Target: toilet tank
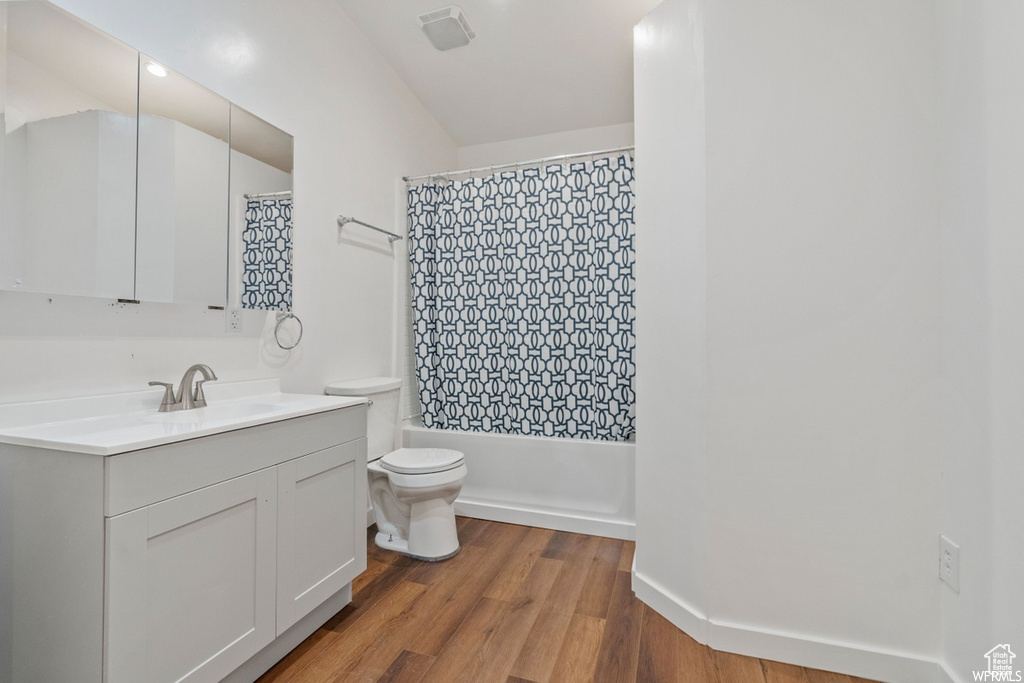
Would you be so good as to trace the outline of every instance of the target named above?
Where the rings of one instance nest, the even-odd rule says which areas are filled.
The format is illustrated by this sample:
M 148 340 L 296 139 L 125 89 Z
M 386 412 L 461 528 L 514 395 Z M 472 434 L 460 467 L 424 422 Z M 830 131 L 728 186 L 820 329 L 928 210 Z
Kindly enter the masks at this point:
M 367 441 L 368 461 L 376 460 L 395 449 L 397 437 L 401 379 L 392 377 L 371 377 L 338 382 L 327 385 L 325 393 L 329 395 L 366 397 L 372 402 L 367 411 Z

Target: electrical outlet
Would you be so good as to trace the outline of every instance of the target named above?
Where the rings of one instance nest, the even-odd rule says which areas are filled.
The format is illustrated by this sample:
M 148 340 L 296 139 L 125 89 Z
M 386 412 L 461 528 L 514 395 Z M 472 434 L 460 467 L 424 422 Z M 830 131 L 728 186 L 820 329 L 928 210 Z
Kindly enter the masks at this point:
M 229 308 L 226 312 L 226 332 L 236 334 L 242 332 L 242 314 L 241 309 L 235 308 Z
M 940 535 L 939 568 L 939 578 L 948 585 L 957 593 L 959 593 L 959 556 L 960 548 L 948 538 L 944 535 Z

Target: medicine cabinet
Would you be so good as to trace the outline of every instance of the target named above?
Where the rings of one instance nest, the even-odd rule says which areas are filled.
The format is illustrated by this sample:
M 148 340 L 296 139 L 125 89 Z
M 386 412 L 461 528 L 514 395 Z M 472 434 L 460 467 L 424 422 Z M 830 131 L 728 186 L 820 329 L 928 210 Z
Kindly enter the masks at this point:
M 177 72 L 43 0 L 15 0 L 0 3 L 0 19 L 6 28 L 0 38 L 0 122 L 0 289 L 133 300 L 223 306 L 241 303 L 247 195 L 288 197 L 292 187 L 292 137 Z M 287 250 L 274 253 L 289 258 L 287 284 L 290 302 L 290 242 Z

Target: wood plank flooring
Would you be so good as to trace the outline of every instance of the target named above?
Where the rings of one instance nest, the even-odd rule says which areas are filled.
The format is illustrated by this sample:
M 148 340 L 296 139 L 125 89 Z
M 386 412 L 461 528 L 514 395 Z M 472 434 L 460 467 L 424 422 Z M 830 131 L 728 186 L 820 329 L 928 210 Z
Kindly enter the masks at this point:
M 353 584 L 353 601 L 258 680 L 262 683 L 434 682 L 513 683 L 631 682 L 662 683 L 862 683 L 864 679 L 715 651 L 699 644 L 633 596 L 629 584 L 634 543 L 630 542 L 459 517 L 458 522 L 462 551 L 453 559 L 439 563 L 420 562 L 376 548 L 368 532 L 368 568 Z

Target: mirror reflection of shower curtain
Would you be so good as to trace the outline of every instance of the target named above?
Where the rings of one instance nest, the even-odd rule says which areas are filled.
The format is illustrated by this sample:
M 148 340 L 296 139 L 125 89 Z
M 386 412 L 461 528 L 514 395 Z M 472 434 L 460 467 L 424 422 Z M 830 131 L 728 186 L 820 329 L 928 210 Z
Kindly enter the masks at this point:
M 242 235 L 243 251 L 241 304 L 243 308 L 252 309 L 290 311 L 292 307 L 292 197 L 267 197 L 247 200 L 245 216 L 246 223 Z
M 583 439 L 627 440 L 634 431 L 634 208 L 632 158 L 622 155 L 590 161 L 498 173 L 491 176 L 410 187 L 408 196 L 414 344 L 419 395 L 425 427 Z

